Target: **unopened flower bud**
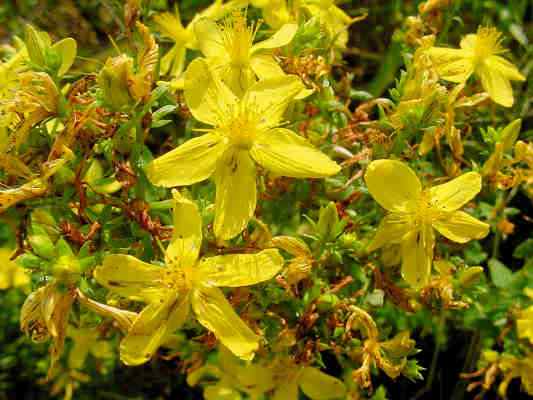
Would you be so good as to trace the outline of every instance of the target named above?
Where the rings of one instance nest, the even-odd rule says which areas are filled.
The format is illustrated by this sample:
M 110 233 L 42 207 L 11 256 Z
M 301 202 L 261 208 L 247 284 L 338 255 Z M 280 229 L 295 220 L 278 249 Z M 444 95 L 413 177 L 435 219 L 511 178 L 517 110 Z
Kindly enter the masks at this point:
M 107 60 L 98 77 L 97 81 L 102 91 L 104 100 L 108 106 L 116 110 L 119 110 L 133 103 L 133 99 L 130 94 L 129 89 L 128 80 L 132 73 L 133 65 L 133 60 L 124 54 Z

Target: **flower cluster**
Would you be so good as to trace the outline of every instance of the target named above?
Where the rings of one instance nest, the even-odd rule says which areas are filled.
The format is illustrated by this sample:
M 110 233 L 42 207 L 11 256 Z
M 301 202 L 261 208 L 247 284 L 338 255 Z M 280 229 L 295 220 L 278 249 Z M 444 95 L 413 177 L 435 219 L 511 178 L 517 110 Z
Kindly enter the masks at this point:
M 121 41 L 112 42 L 118 53 L 103 60 L 98 67 L 86 62 L 74 38 L 58 40 L 28 24 L 23 40 L 15 39 L 0 66 L 0 290 L 21 290 L 26 297 L 20 311 L 20 329 L 35 342 L 51 341 L 48 381 L 54 381 L 53 394 L 64 391 L 67 398 L 87 381 L 88 360 L 97 359 L 97 373 L 107 374 L 119 361 L 127 366 L 170 361 L 192 387 L 201 385 L 206 399 L 298 399 L 300 391 L 313 400 L 384 398 L 384 385 L 374 391 L 375 375 L 384 374 L 391 379 L 424 379 L 416 341 L 430 331 L 435 337 L 437 358 L 447 322 L 468 332 L 493 324 L 491 335 L 472 338 L 472 348 L 483 342 L 480 371 L 463 376 L 484 379 L 468 387 L 489 391 L 500 375 L 499 393 L 504 397 L 511 379 L 521 378 L 524 390 L 531 394 L 533 327 L 531 238 L 525 238 L 512 254 L 525 265 L 516 273 L 501 262 L 502 244 L 522 222 L 512 218 L 521 212 L 511 205 L 516 196 L 533 199 L 533 146 L 521 132 L 523 115 L 500 113 L 516 104 L 511 82 L 527 80 L 528 68 L 521 71 L 505 55 L 502 33 L 489 26 L 463 36 L 459 49 L 437 46 L 442 16 L 450 1 L 426 1 L 395 36 L 402 44 L 404 68 L 396 82 L 372 82 L 370 92 L 353 89 L 355 75 L 342 65 L 342 53 L 349 50 L 349 32 L 367 13 L 347 12 L 332 0 L 219 0 L 195 14 L 133 0 L 125 3 Z M 435 357 L 428 378 L 430 387 L 435 374 Z M 379 97 L 391 85 L 390 98 Z M 494 292 L 501 296 L 502 304 L 495 304 Z

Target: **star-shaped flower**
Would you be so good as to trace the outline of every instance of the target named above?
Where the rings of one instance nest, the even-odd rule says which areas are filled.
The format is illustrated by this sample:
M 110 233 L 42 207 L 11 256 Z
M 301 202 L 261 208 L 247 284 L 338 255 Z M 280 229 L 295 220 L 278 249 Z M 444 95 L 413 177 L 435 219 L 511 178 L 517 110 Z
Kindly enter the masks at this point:
M 160 32 L 162 36 L 173 41 L 173 45 L 169 51 L 161 58 L 160 68 L 160 72 L 163 76 L 168 73 L 173 76 L 178 77 L 183 71 L 184 68 L 186 49 L 198 49 L 198 44 L 194 30 L 197 22 L 203 19 L 217 20 L 236 8 L 244 5 L 246 1 L 240 0 L 232 0 L 226 3 L 221 0 L 216 0 L 209 7 L 195 15 L 192 21 L 185 27 L 182 22 L 178 6 L 176 5 L 174 14 L 167 12 L 161 13 L 154 16 L 154 21 L 156 25 L 156 29 Z
M 426 284 L 430 275 L 435 239 L 434 229 L 447 238 L 455 242 L 464 243 L 472 239 L 481 239 L 489 233 L 489 226 L 459 209 L 476 195 L 481 189 L 481 176 L 475 172 L 466 173 L 446 183 L 429 188 L 423 189 L 420 181 L 412 169 L 402 162 L 394 160 L 375 160 L 369 166 L 364 176 L 369 192 L 376 201 L 389 212 L 382 221 L 368 250 L 372 251 L 388 244 L 401 244 L 402 260 L 402 274 L 405 280 L 414 287 L 420 287 Z
M 234 311 L 219 287 L 236 287 L 252 285 L 271 279 L 282 267 L 283 259 L 277 250 L 272 249 L 264 250 L 256 254 L 231 254 L 198 259 L 202 240 L 202 230 L 201 217 L 195 203 L 184 198 L 175 190 L 174 227 L 173 236 L 165 255 L 166 267 L 160 267 L 143 262 L 132 256 L 126 255 L 110 255 L 105 258 L 102 265 L 97 267 L 94 274 L 97 281 L 110 290 L 120 295 L 145 301 L 147 305 L 134 321 L 120 347 L 120 355 L 123 362 L 129 365 L 137 365 L 148 361 L 161 345 L 178 329 L 185 323 L 189 316 L 191 307 L 198 322 L 216 335 L 219 340 L 239 358 L 250 360 L 259 346 L 260 337 L 253 332 Z
M 272 56 L 272 50 L 286 45 L 291 42 L 298 28 L 297 24 L 289 23 L 284 25 L 268 39 L 254 44 L 255 37 L 259 27 L 258 24 L 247 25 L 246 15 L 239 11 L 233 13 L 230 17 L 226 18 L 223 24 L 218 24 L 208 19 L 199 20 L 194 27 L 200 50 L 207 59 L 213 70 L 222 80 L 237 96 L 242 97 L 248 88 L 258 79 L 264 79 L 285 74 L 281 68 Z
M 338 165 L 291 130 L 280 127 L 283 113 L 288 105 L 304 88 L 299 78 L 287 75 L 257 82 L 247 90 L 242 99 L 234 95 L 229 88 L 215 78 L 204 59 L 195 59 L 185 73 L 185 99 L 194 117 L 200 121 L 212 126 L 206 134 L 188 141 L 177 148 L 158 158 L 148 165 L 147 174 L 153 184 L 168 187 L 190 185 L 213 176 L 217 187 L 214 229 L 216 236 L 222 239 L 231 239 L 243 230 L 252 216 L 256 206 L 256 163 L 266 169 L 279 175 L 300 178 L 318 178 L 337 174 L 340 169 Z
M 525 77 L 521 74 L 513 64 L 500 55 L 507 51 L 501 46 L 501 33 L 494 28 L 480 27 L 476 34 L 468 34 L 461 40 L 460 49 L 456 49 L 440 47 L 432 47 L 427 50 L 429 55 L 433 61 L 436 69 L 441 78 L 452 82 L 461 83 L 465 82 L 473 73 L 480 77 L 483 88 L 487 92 L 494 102 L 506 107 L 512 106 L 514 101 L 510 80 L 524 81 Z

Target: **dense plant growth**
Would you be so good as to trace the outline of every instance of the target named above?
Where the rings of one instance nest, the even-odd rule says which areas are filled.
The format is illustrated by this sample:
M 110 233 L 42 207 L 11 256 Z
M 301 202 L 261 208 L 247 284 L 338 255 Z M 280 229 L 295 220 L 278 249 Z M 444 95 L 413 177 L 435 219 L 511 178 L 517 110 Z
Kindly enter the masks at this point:
M 527 2 L 468 1 L 382 2 L 336 4 L 333 0 L 171 1 L 22 1 L 0 5 L 0 19 L 5 36 L 0 67 L 0 305 L 4 317 L 0 323 L 0 400 L 25 392 L 40 398 L 177 398 L 298 400 L 437 398 L 449 399 L 533 396 L 533 160 L 531 94 L 532 47 L 528 43 L 533 11 Z M 50 12 L 60 23 L 50 24 Z

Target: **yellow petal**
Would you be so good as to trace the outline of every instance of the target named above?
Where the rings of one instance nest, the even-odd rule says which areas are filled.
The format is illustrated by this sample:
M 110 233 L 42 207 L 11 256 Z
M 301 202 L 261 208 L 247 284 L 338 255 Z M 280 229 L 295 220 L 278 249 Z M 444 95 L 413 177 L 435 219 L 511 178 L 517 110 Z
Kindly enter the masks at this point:
M 199 137 L 191 139 L 181 145 L 175 149 L 154 160 L 147 166 L 146 171 L 149 180 L 155 185 L 169 187 L 188 185 L 205 180 L 211 176 L 215 170 L 217 162 L 223 153 L 226 147 L 225 142 L 221 136 L 213 133 L 208 133 Z
M 214 230 L 217 237 L 225 240 L 233 238 L 243 230 L 254 213 L 257 199 L 256 190 L 256 171 L 255 166 L 247 151 L 233 148 L 229 148 L 219 161 L 215 174 L 216 192 L 216 196 Z
M 478 35 L 472 33 L 466 35 L 461 39 L 460 44 L 460 48 L 467 51 L 472 52 L 474 51 L 476 46 L 476 42 L 478 41 Z
M 251 52 L 253 54 L 258 51 L 265 49 L 272 49 L 281 47 L 286 45 L 291 42 L 295 35 L 298 29 L 298 25 L 296 24 L 289 23 L 284 25 L 275 33 L 270 38 L 263 41 L 259 42 L 252 46 Z
M 517 326 L 518 338 L 528 338 L 533 345 L 533 306 L 529 307 L 521 312 L 519 317 L 516 322 Z
M 396 213 L 390 213 L 383 218 L 378 228 L 375 236 L 367 249 L 370 253 L 371 252 L 385 245 L 396 244 L 400 243 L 407 232 L 412 229 L 412 224 L 408 217 L 408 214 Z
M 443 216 L 439 219 L 433 222 L 433 227 L 444 236 L 453 241 L 460 243 L 465 243 L 473 239 L 480 239 L 485 237 L 489 232 L 489 225 L 477 219 L 462 211 L 454 211 Z
M 274 249 L 268 249 L 255 254 L 237 254 L 216 256 L 202 259 L 197 268 L 197 270 L 202 279 L 210 285 L 215 286 L 238 287 L 251 285 L 266 281 L 272 278 L 279 272 L 283 265 L 284 261 L 278 251 Z
M 13 282 L 12 280 L 13 287 L 20 288 L 29 287 L 31 280 L 29 273 L 23 268 L 16 264 L 16 268 L 13 272 L 13 278 L 12 276 Z M 0 287 L 1 289 L 1 285 L 0 283 Z
M 434 237 L 431 227 L 417 231 L 410 231 L 404 238 L 402 245 L 402 275 L 405 281 L 415 288 L 419 288 L 425 285 L 428 281 L 430 276 L 433 257 Z
M 325 177 L 337 174 L 340 170 L 340 166 L 319 150 L 313 147 L 302 138 L 291 131 L 283 128 L 276 128 L 268 131 L 258 137 L 251 150 L 251 155 L 255 161 L 268 170 L 279 175 L 300 178 L 318 178 Z
M 235 312 L 220 289 L 215 287 L 199 286 L 192 290 L 192 306 L 199 323 L 214 334 L 220 341 L 225 346 L 234 354 L 244 360 L 251 360 L 259 346 L 259 338 L 242 320 Z
M 30 277 L 26 270 L 15 262 L 10 260 L 11 255 L 13 254 L 13 250 L 8 248 L 0 248 L 0 290 L 4 290 L 13 287 L 22 287 L 27 286 L 30 282 Z
M 148 361 L 163 343 L 167 337 L 181 327 L 188 317 L 189 311 L 189 299 L 188 295 L 178 300 L 178 294 L 173 291 L 162 302 L 152 303 L 145 307 L 134 322 L 127 335 L 122 341 L 120 345 L 120 358 L 127 365 L 139 365 Z
M 172 76 L 176 77 L 180 75 L 183 71 L 185 62 L 186 47 L 176 44 L 161 58 L 160 67 L 160 71 L 161 75 L 165 75 L 168 73 Z
M 429 191 L 430 193 L 430 201 L 432 206 L 440 210 L 449 211 L 453 211 L 458 209 L 464 205 L 477 195 L 481 189 L 482 179 L 480 174 L 476 172 L 468 172 L 446 183 L 431 187 Z
M 421 194 L 421 183 L 413 170 L 404 163 L 399 161 L 386 159 L 373 161 L 369 165 L 365 174 L 365 181 L 369 191 L 372 196 L 381 206 L 390 211 L 404 211 L 416 207 L 416 203 L 419 199 Z
M 168 12 L 158 14 L 153 17 L 157 29 L 162 35 L 162 36 L 170 38 L 176 42 L 183 42 L 185 38 L 186 33 L 184 28 L 182 24 L 179 9 L 176 5 L 175 10 L 175 14 Z
M 272 55 L 266 54 L 259 55 L 251 56 L 250 65 L 254 72 L 261 80 L 279 76 L 285 75 L 285 73 L 278 63 L 275 60 Z
M 114 319 L 121 331 L 126 332 L 130 329 L 133 323 L 138 316 L 138 313 L 133 312 L 121 309 L 104 304 L 98 302 L 88 298 L 80 291 L 78 289 L 77 294 L 77 299 L 80 304 L 97 313 L 101 316 L 108 317 Z
M 240 400 L 243 398 L 238 391 L 224 385 L 220 383 L 216 383 L 218 384 L 207 386 L 204 390 L 203 395 L 206 400 Z
M 477 68 L 476 72 L 479 74 L 483 88 L 494 102 L 505 107 L 510 107 L 514 104 L 514 99 L 511 85 L 509 79 L 501 72 L 497 68 L 493 68 L 487 60 Z
M 58 76 L 64 75 L 70 68 L 74 62 L 77 52 L 77 45 L 76 41 L 72 38 L 65 38 L 55 43 L 52 48 L 56 53 L 60 55 L 61 59 L 61 65 L 58 71 Z
M 246 109 L 252 110 L 263 117 L 264 125 L 271 126 L 277 125 L 281 119 L 287 107 L 290 103 L 305 87 L 299 77 L 292 75 L 284 75 L 259 81 L 250 87 L 244 96 L 243 100 Z
M 205 18 L 204 19 L 200 19 L 194 23 L 194 30 L 198 46 L 201 52 L 207 57 L 215 57 L 228 58 L 229 56 L 224 46 L 224 41 L 222 33 L 217 23 L 209 19 Z
M 173 195 L 175 202 L 173 214 L 173 235 L 170 243 L 166 251 L 166 261 L 167 265 L 173 264 L 177 266 L 190 266 L 194 264 L 198 257 L 202 241 L 202 220 L 196 204 L 180 195 L 178 191 L 173 191 Z
M 525 78 L 512 63 L 502 57 L 498 56 L 491 56 L 485 60 L 485 65 L 489 68 L 497 71 L 510 80 L 525 81 Z
M 185 73 L 184 93 L 186 102 L 193 116 L 200 121 L 210 125 L 216 125 L 234 108 L 238 101 L 237 97 L 233 94 L 229 88 L 220 82 L 218 78 L 214 77 L 205 59 L 196 58 L 188 67 Z
M 97 281 L 108 289 L 125 297 L 137 298 L 146 301 L 156 301 L 166 294 L 166 290 L 162 285 L 162 277 L 163 269 L 147 263 L 145 263 L 132 256 L 116 254 L 117 255 L 109 255 L 104 258 L 102 265 L 97 267 L 94 272 L 94 276 Z
M 257 81 L 253 70 L 248 66 L 221 64 L 213 63 L 214 70 L 220 65 L 221 71 L 220 76 L 223 82 L 234 94 L 240 98 L 242 98 L 247 90 Z
M 310 367 L 304 367 L 299 377 L 299 385 L 303 392 L 310 398 L 314 400 L 322 400 L 339 399 L 344 398 L 345 392 L 346 391 L 344 383 L 340 380 L 322 372 L 319 369 Z
M 460 49 L 456 49 L 437 47 L 431 47 L 427 51 L 438 74 L 442 79 L 457 83 L 465 82 L 473 72 L 474 68 L 473 61 L 470 52 Z

